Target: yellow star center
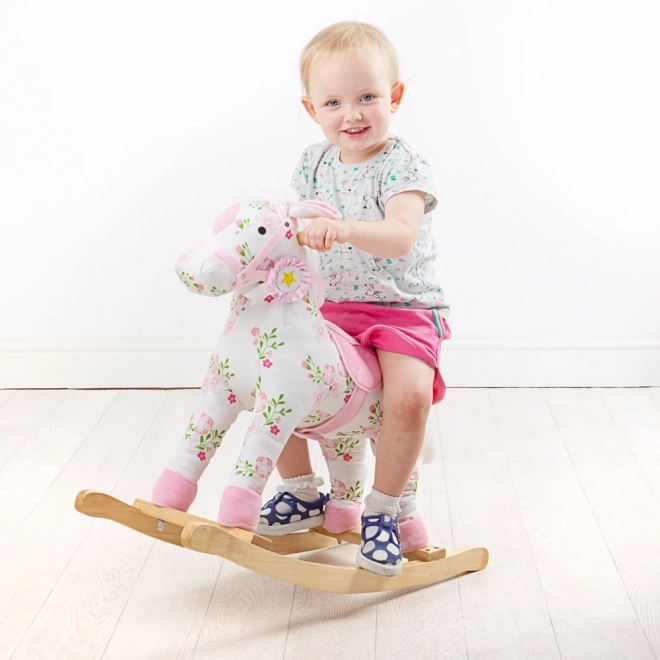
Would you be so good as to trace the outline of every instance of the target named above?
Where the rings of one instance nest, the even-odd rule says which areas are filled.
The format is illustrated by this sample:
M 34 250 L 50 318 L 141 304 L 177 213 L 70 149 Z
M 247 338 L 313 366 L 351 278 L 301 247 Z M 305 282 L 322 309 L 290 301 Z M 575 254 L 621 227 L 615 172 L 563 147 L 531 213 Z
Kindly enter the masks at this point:
M 294 271 L 289 271 L 291 272 L 284 272 L 282 278 L 281 283 L 286 285 L 286 286 L 290 288 L 292 284 L 293 284 L 297 281 L 294 276 Z

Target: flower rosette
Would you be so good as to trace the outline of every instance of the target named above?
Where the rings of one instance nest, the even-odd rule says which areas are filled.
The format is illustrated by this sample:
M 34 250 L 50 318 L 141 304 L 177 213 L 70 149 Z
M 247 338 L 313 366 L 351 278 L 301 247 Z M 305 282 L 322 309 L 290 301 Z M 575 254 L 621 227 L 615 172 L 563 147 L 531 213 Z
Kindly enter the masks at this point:
M 287 303 L 295 302 L 301 300 L 305 295 L 309 289 L 311 280 L 311 274 L 303 262 L 292 257 L 282 257 L 275 264 L 269 272 L 267 283 L 267 287 L 273 298 L 282 302 Z

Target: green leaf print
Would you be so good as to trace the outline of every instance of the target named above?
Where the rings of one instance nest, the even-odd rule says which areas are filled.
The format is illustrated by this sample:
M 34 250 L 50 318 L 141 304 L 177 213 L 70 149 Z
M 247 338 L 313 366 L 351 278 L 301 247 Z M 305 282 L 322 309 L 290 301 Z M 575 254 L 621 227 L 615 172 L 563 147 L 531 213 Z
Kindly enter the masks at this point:
M 246 477 L 251 477 L 255 476 L 256 472 L 254 466 L 250 462 L 246 460 L 247 461 L 238 461 L 235 467 L 235 474 Z
M 277 342 L 277 328 L 273 328 L 271 331 L 259 336 L 257 344 L 258 359 L 263 360 L 272 356 L 274 351 L 286 344 L 283 342 Z

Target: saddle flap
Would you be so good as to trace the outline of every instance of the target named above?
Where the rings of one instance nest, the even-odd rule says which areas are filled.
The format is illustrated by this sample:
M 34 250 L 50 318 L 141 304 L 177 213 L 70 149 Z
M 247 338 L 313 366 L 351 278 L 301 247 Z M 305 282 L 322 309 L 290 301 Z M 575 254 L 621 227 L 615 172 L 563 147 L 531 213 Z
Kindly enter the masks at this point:
M 382 383 L 382 376 L 377 357 L 373 350 L 362 346 L 359 342 L 333 323 L 326 321 L 331 337 L 337 348 L 348 373 L 360 388 L 368 392 L 378 389 Z

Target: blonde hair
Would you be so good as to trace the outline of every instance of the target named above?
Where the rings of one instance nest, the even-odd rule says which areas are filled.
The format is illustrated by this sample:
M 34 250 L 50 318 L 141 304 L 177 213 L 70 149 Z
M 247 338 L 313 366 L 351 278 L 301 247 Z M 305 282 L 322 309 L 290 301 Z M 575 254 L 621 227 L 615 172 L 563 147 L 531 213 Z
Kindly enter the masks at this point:
M 304 92 L 308 92 L 310 71 L 313 64 L 324 55 L 337 52 L 360 55 L 369 52 L 378 51 L 382 53 L 391 76 L 391 83 L 399 81 L 399 67 L 397 53 L 391 41 L 383 31 L 373 25 L 356 21 L 343 21 L 328 26 L 315 35 L 304 48 L 300 57 L 300 75 Z

